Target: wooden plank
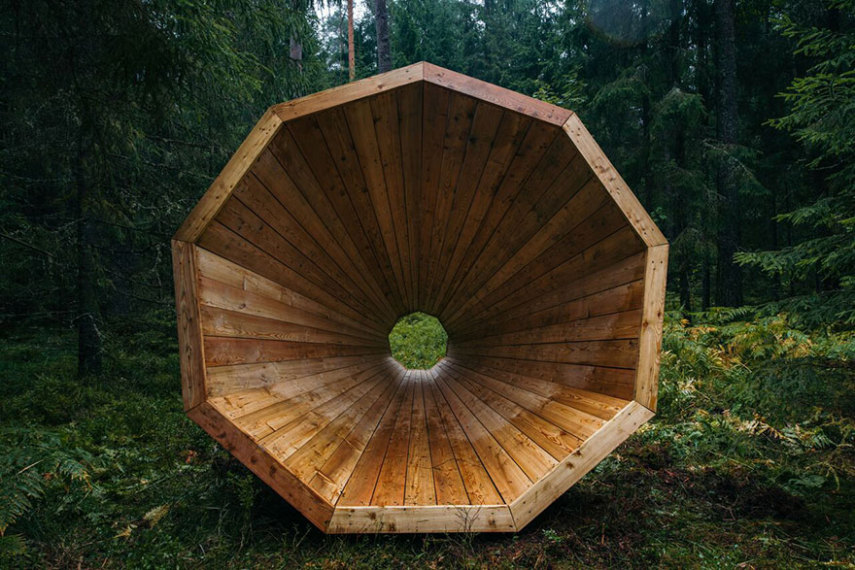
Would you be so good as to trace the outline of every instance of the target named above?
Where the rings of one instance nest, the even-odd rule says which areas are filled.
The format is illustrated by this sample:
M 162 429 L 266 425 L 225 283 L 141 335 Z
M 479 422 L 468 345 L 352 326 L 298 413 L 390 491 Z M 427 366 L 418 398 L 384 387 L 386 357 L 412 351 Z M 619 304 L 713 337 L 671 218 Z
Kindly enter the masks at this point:
M 641 250 L 641 244 L 630 226 L 624 226 L 570 258 L 562 261 L 563 253 L 558 250 L 555 254 L 561 263 L 549 269 L 555 260 L 548 257 L 538 260 L 538 265 L 532 267 L 532 280 L 510 295 L 505 296 L 509 304 L 513 304 L 513 298 L 530 299 L 547 294 L 560 288 L 565 284 L 584 275 L 589 271 L 594 271 L 615 264 L 620 260 Z M 449 330 L 455 330 L 460 324 L 480 315 L 493 314 L 492 305 L 483 301 L 487 294 L 483 294 L 479 300 L 468 303 L 466 307 L 461 308 L 454 319 L 448 318 L 443 320 Z
M 172 253 L 177 323 L 178 327 L 180 364 L 182 385 L 182 394 L 185 411 L 201 404 L 207 398 L 205 358 L 198 294 L 198 278 L 196 246 L 182 241 L 172 240 Z
M 485 505 L 502 503 L 503 499 L 457 418 L 449 406 L 441 391 L 436 384 L 437 370 L 435 367 L 427 372 L 433 382 L 429 386 L 430 392 L 449 442 L 469 501 L 473 505 Z
M 515 330 L 516 322 L 532 323 L 561 314 L 562 307 L 571 306 L 589 311 L 593 315 L 635 309 L 636 289 L 641 286 L 644 270 L 644 252 L 639 252 L 601 269 L 593 263 L 593 272 L 550 287 L 545 283 L 534 283 L 520 292 L 500 303 L 501 307 L 458 327 L 454 339 L 464 339 L 474 334 L 478 336 L 482 330 L 494 331 L 498 326 L 501 331 Z M 609 309 L 604 312 L 600 309 L 601 303 Z M 615 304 L 622 299 L 627 302 L 623 305 Z M 545 281 L 551 273 L 537 281 Z
M 381 372 L 377 373 L 318 405 L 302 416 L 294 419 L 263 438 L 260 443 L 273 457 L 284 463 L 296 452 L 336 419 L 354 409 L 367 408 L 386 386 Z
M 340 86 L 271 107 L 282 121 L 287 121 L 349 102 L 354 101 L 415 82 L 424 80 L 424 63 L 420 62 L 411 65 Z
M 363 265 L 354 262 L 337 243 L 326 243 L 322 245 L 318 242 L 323 236 L 316 238 L 302 227 L 301 222 L 291 214 L 255 176 L 249 176 L 235 188 L 235 197 L 265 222 L 288 242 L 298 249 L 301 255 L 309 259 L 338 284 L 339 283 L 364 304 L 368 304 L 375 311 L 382 313 L 388 310 L 387 303 L 378 293 L 380 288 L 371 277 L 371 272 L 365 271 Z
M 559 323 L 528 327 L 520 331 L 513 331 L 465 341 L 457 341 L 455 346 L 499 346 L 606 340 L 639 338 L 640 329 L 638 325 L 641 314 L 641 310 L 632 310 Z
M 352 148 L 352 143 L 341 109 L 335 109 L 339 113 L 327 112 L 291 121 L 285 125 L 292 135 L 318 183 L 323 189 L 354 244 L 357 248 L 364 264 L 355 264 L 348 258 L 338 261 L 340 266 L 347 267 L 350 274 L 365 281 L 369 293 L 383 313 L 390 312 L 393 320 L 398 313 L 395 308 L 392 288 L 377 252 L 383 250 L 373 212 L 357 209 L 363 203 L 358 199 L 360 194 L 367 192 L 361 170 Z M 360 271 L 356 265 L 367 267 L 368 271 Z M 376 249 L 377 244 L 381 244 L 381 250 Z
M 471 265 L 468 272 L 453 293 L 454 303 L 449 304 L 442 314 L 444 322 L 451 322 L 450 317 L 460 312 L 461 305 L 482 288 L 509 259 L 535 235 L 544 221 L 549 219 L 576 194 L 589 177 L 585 171 L 583 163 L 570 142 L 558 137 L 547 153 L 549 159 L 542 161 L 543 167 L 535 170 L 529 178 L 517 189 L 512 207 L 508 208 Z
M 427 506 L 423 507 L 401 506 L 371 507 L 336 507 L 326 531 L 331 534 L 360 533 L 439 533 L 462 532 L 510 532 L 515 530 L 514 522 L 506 505 L 457 505 L 455 506 Z
M 288 286 L 306 296 L 316 297 L 332 308 L 337 306 L 360 315 L 371 315 L 361 320 L 374 320 L 378 310 L 359 293 L 347 287 L 347 279 L 338 269 L 329 274 L 317 262 L 318 257 L 311 256 L 286 240 L 272 227 L 237 199 L 232 199 L 222 209 L 216 220 L 237 235 L 266 253 L 290 269 Z M 323 292 L 323 297 L 319 293 L 319 289 Z
M 491 389 L 508 400 L 523 407 L 552 424 L 560 428 L 580 441 L 585 439 L 593 433 L 602 425 L 603 421 L 597 417 L 580 410 L 551 399 L 542 397 L 535 393 L 510 384 L 491 382 L 489 378 L 485 379 L 481 378 L 481 384 L 488 384 Z M 578 444 L 577 440 L 574 445 Z
M 476 394 L 469 390 L 466 382 L 461 380 L 461 376 L 446 365 L 444 369 L 443 381 L 448 385 L 515 462 L 531 481 L 535 481 L 554 466 L 557 461 L 550 454 L 487 402 L 480 399 Z
M 563 385 L 587 390 L 626 400 L 632 400 L 636 375 L 635 370 L 565 363 L 545 362 L 500 357 L 469 355 L 464 359 L 456 359 L 449 357 L 465 366 L 484 365 L 498 370 L 549 381 Z
M 405 307 L 409 305 L 403 274 L 401 253 L 399 252 L 397 236 L 395 230 L 393 211 L 389 199 L 382 158 L 370 102 L 366 101 L 359 101 L 343 107 L 346 120 L 367 187 L 369 199 L 374 210 L 394 277 L 394 281 L 397 285 Z
M 645 288 L 641 322 L 641 336 L 639 342 L 639 356 L 637 370 L 638 377 L 636 383 L 635 400 L 652 411 L 656 410 L 658 387 L 658 378 L 662 339 L 668 257 L 668 244 L 648 249 L 647 255 L 647 266 L 645 278 Z
M 470 502 L 445 426 L 436 400 L 432 377 L 429 371 L 424 371 L 425 383 L 424 391 L 425 411 L 427 423 L 431 464 L 436 494 L 436 504 L 457 505 L 464 505 Z
M 434 253 L 439 256 L 437 261 L 439 269 L 432 277 L 430 286 L 431 296 L 437 299 L 437 306 L 441 306 L 441 300 L 445 293 L 443 286 L 453 275 L 456 266 L 452 265 L 452 258 L 457 248 L 460 233 L 463 227 L 472 223 L 469 219 L 470 210 L 478 185 L 486 166 L 498 130 L 505 115 L 502 110 L 491 105 L 480 104 L 476 106 L 472 117 L 470 131 L 462 151 L 462 160 L 457 178 L 444 191 L 449 193 L 451 198 L 450 206 L 438 244 L 438 250 Z
M 366 364 L 376 364 L 384 359 L 374 355 L 351 357 L 332 357 L 295 361 L 287 361 L 234 365 L 208 368 L 208 392 L 210 397 L 226 395 L 241 390 L 263 388 L 276 388 L 293 385 L 298 379 L 345 369 L 351 366 Z
M 244 434 L 233 424 L 206 402 L 188 411 L 189 416 L 228 451 L 299 511 L 320 530 L 325 531 L 333 513 L 333 508 L 316 493 L 304 485 L 281 465 L 256 445 L 254 441 Z
M 451 388 L 441 375 L 435 378 L 436 384 L 444 398 L 466 435 L 488 473 L 493 483 L 502 496 L 503 502 L 510 503 L 530 486 L 530 481 L 528 477 L 515 461 L 499 443 L 492 434 L 478 419 Z
M 315 229 L 311 231 L 323 248 L 332 251 L 342 250 L 345 256 L 338 258 L 341 265 L 351 264 L 356 267 L 349 273 L 370 275 L 370 273 L 357 247 L 353 242 L 347 229 L 323 189 L 318 182 L 295 140 L 288 129 L 283 128 L 271 142 L 270 149 L 276 159 L 292 180 L 305 202 L 297 204 L 303 212 L 306 204 L 310 206 L 312 214 L 306 216 L 308 221 L 313 221 L 314 227 L 322 226 L 323 229 Z M 295 196 L 280 196 L 284 198 L 300 198 Z M 360 279 L 359 275 L 354 275 L 353 279 Z M 377 309 L 382 312 L 386 307 Z
M 415 306 L 411 267 L 409 239 L 409 228 L 405 198 L 402 147 L 398 110 L 398 100 L 401 94 L 397 91 L 391 92 L 387 91 L 369 99 L 380 158 L 393 231 L 400 260 L 402 284 L 408 311 Z
M 573 113 L 562 127 L 578 149 L 613 200 L 623 212 L 629 222 L 646 246 L 650 247 L 667 244 L 666 239 L 622 178 L 577 116 Z
M 424 104 L 423 98 L 424 90 L 422 83 L 401 89 L 397 97 L 403 174 L 403 190 L 406 215 L 409 256 L 410 282 L 414 291 L 410 297 L 412 305 L 407 309 L 411 311 L 420 309 L 422 306 L 419 300 L 419 258 L 420 228 L 422 212 L 420 208 L 421 194 L 423 124 Z
M 454 241 L 454 250 L 448 263 L 448 268 L 440 288 L 440 307 L 448 303 L 454 279 L 467 259 L 466 255 L 475 236 L 480 229 L 489 209 L 496 198 L 500 184 L 512 166 L 516 154 L 523 143 L 531 125 L 531 121 L 515 113 L 505 112 L 492 142 L 490 152 L 484 169 L 479 178 L 466 220 Z M 470 258 L 470 264 L 475 260 Z
M 342 356 L 355 356 L 371 354 L 383 354 L 387 351 L 382 347 L 365 347 L 330 344 L 311 343 L 224 337 L 204 337 L 205 362 L 207 366 L 221 366 L 248 363 L 296 360 Z
M 627 311 L 640 310 L 643 298 L 644 282 L 639 279 L 580 297 L 540 310 L 537 303 L 531 310 L 525 312 L 519 311 L 513 319 L 505 318 L 504 313 L 487 320 L 487 324 L 481 323 L 478 328 L 464 333 L 459 331 L 455 334 L 455 343 L 460 344 L 470 341 L 485 340 L 493 337 L 586 319 L 610 315 Z
M 373 256 L 375 265 L 379 270 L 377 279 L 381 281 L 384 294 L 396 314 L 403 314 L 406 310 L 401 292 L 393 270 L 380 225 L 370 198 L 370 194 L 354 141 L 350 134 L 346 116 L 342 108 L 335 108 L 330 111 L 316 114 L 317 124 L 334 160 L 357 221 L 355 225 L 361 226 L 370 246 L 371 256 L 366 253 L 364 257 L 368 259 Z
M 448 296 L 451 300 L 458 289 L 465 291 L 467 282 L 476 276 L 472 273 L 472 267 L 479 259 L 485 247 L 491 240 L 496 229 L 504 219 L 520 192 L 527 187 L 529 179 L 555 168 L 560 172 L 561 151 L 572 152 L 572 147 L 559 129 L 535 122 L 529 129 L 506 174 L 496 189 L 484 218 L 479 226 L 464 256 L 464 260 L 457 269 Z
M 282 430 L 315 409 L 346 394 L 357 387 L 365 388 L 366 382 L 382 372 L 382 367 L 373 367 L 342 377 L 328 377 L 324 382 L 307 388 L 303 385 L 298 389 L 292 389 L 279 401 L 267 407 L 231 419 L 239 428 L 257 441 L 263 443 L 266 438 L 283 433 Z
M 236 306 L 230 300 L 241 291 L 253 296 L 258 295 L 253 302 L 262 302 L 264 297 L 280 304 L 275 307 L 258 307 L 258 316 L 282 317 L 288 321 L 293 310 L 297 310 L 304 317 L 311 316 L 322 318 L 326 322 L 339 323 L 331 330 L 339 330 L 343 328 L 359 331 L 365 336 L 378 336 L 385 339 L 385 331 L 379 333 L 373 325 L 366 326 L 362 321 L 349 318 L 340 313 L 248 269 L 203 248 L 198 247 L 198 263 L 202 289 L 212 289 L 207 293 L 212 298 L 202 301 L 212 305 L 246 312 L 251 310 L 248 299 L 241 300 L 246 306 Z M 235 289 L 229 290 L 216 285 L 213 281 L 224 284 Z
M 429 63 L 424 63 L 424 80 L 482 100 L 553 125 L 562 126 L 573 113 L 570 111 L 498 86 L 451 71 Z
M 436 279 L 444 270 L 440 263 L 445 230 L 452 210 L 454 198 L 457 189 L 477 102 L 470 97 L 452 93 L 450 97 L 439 175 L 434 208 L 432 229 L 427 252 L 428 264 L 424 310 L 431 314 L 437 314 Z
M 356 346 L 366 346 L 383 347 L 384 343 L 380 340 L 327 331 L 273 318 L 267 318 L 241 312 L 221 309 L 202 304 L 200 311 L 203 334 L 210 336 L 215 336 L 296 342 L 336 344 Z
M 386 332 L 386 326 L 351 307 L 323 289 L 313 285 L 296 271 L 278 260 L 272 255 L 238 235 L 215 220 L 198 241 L 201 246 L 220 256 L 237 262 L 246 268 L 274 282 L 286 284 L 302 297 L 310 299 L 317 305 L 328 307 L 327 311 L 336 311 L 380 335 Z
M 450 91 L 428 83 L 424 83 L 424 102 L 421 187 L 419 222 L 419 260 L 417 296 L 418 306 L 428 311 L 427 290 L 433 264 L 431 253 L 434 225 L 439 222 L 435 213 L 441 176 L 443 149 L 448 118 Z
M 612 231 L 625 223 L 616 208 L 609 208 L 606 204 L 607 197 L 599 184 L 589 181 L 571 196 L 562 207 L 556 211 L 549 210 L 550 217 L 541 221 L 540 227 L 530 235 L 527 241 L 517 248 L 513 252 L 482 287 L 491 291 L 498 290 L 512 292 L 519 289 L 519 281 L 531 281 L 540 276 L 533 271 L 539 259 L 547 257 L 550 252 L 562 252 L 568 257 L 602 238 L 604 232 Z M 511 289 L 510 285 L 518 285 Z M 496 296 L 497 300 L 504 298 Z
M 581 443 L 580 439 L 540 417 L 498 392 L 490 389 L 490 378 L 458 366 L 451 366 L 457 374 L 457 379 L 463 386 L 520 430 L 540 447 L 545 450 L 557 460 L 561 460 Z M 497 386 L 493 381 L 492 385 Z
M 407 464 L 404 505 L 436 505 L 436 494 L 433 477 L 425 401 L 425 391 L 426 377 L 423 370 L 411 370 L 416 386 L 413 404 L 410 441 Z
M 317 470 L 309 485 L 333 505 L 337 502 L 360 458 L 374 435 L 378 433 L 383 421 L 392 426 L 393 415 L 397 410 L 404 395 L 404 385 L 402 381 L 406 369 L 400 367 L 389 382 L 395 391 L 386 400 L 379 398 L 372 407 L 354 427 L 321 467 Z M 376 474 L 371 482 L 372 490 L 376 481 Z M 371 490 L 367 493 L 369 502 Z
M 376 423 L 379 418 L 376 410 L 383 410 L 390 400 L 396 388 L 395 383 L 387 382 L 388 378 L 384 376 L 375 384 L 373 388 L 342 413 L 329 422 L 325 427 L 314 430 L 309 440 L 290 455 L 284 463 L 289 470 L 309 485 L 316 474 L 329 458 L 358 424 L 367 416 L 374 419 Z M 375 410 L 372 416 L 371 410 Z M 380 374 L 389 373 L 385 371 Z
M 634 339 L 590 341 L 528 345 L 520 345 L 501 347 L 473 346 L 459 347 L 455 345 L 448 347 L 448 355 L 454 357 L 464 357 L 468 355 L 490 356 L 532 361 L 539 361 L 635 369 L 638 357 L 638 341 Z
M 452 328 L 457 320 L 471 311 L 472 306 L 491 306 L 537 280 L 619 230 L 626 222 L 617 208 L 604 202 L 606 196 L 596 187 L 587 192 L 590 186 L 585 187 L 566 203 L 562 211 L 581 215 L 579 220 L 566 220 L 560 211 L 554 218 L 560 218 L 570 227 L 564 232 L 551 227 L 548 233 L 538 232 L 532 235 L 526 243 L 512 250 L 495 272 L 456 312 L 445 319 Z
M 412 400 L 412 386 L 409 376 L 405 375 L 396 400 L 388 409 L 376 431 L 369 441 L 356 466 L 350 476 L 337 502 L 337 506 L 365 506 L 370 505 L 391 439 L 396 429 L 398 418 L 411 410 Z M 401 499 L 404 499 L 402 490 Z
M 644 423 L 653 416 L 653 412 L 635 402 L 631 402 L 611 420 L 605 424 L 578 449 L 555 467 L 553 471 L 536 483 L 511 504 L 511 511 L 518 528 L 522 528 L 554 501 L 624 441 Z
M 234 188 L 252 166 L 259 154 L 276 134 L 282 122 L 274 108 L 267 110 L 196 205 L 175 234 L 174 239 L 182 241 L 195 242 L 202 234 L 207 226 L 230 196 Z
M 402 405 L 398 413 L 393 431 L 387 448 L 374 492 L 371 499 L 371 506 L 404 505 L 409 444 L 412 433 L 411 427 L 412 423 L 413 407 L 417 383 L 411 370 L 406 373 L 407 390 Z
M 513 394 L 519 389 L 531 392 L 550 400 L 565 404 L 599 418 L 608 420 L 627 404 L 628 400 L 565 385 L 561 383 L 515 373 L 490 367 L 483 364 L 468 362 L 464 363 L 446 359 L 451 365 L 471 371 L 479 376 L 481 385 L 496 392 L 501 393 L 509 387 L 513 390 L 508 398 L 514 400 Z

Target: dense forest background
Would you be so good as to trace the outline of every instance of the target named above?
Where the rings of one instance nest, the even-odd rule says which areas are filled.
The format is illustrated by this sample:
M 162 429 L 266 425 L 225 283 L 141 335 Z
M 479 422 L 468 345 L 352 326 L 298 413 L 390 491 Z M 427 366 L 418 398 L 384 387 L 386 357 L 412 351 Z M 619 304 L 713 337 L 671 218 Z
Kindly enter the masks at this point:
M 423 59 L 575 110 L 672 243 L 660 417 L 517 539 L 323 539 L 285 506 L 271 507 L 267 489 L 191 426 L 180 412 L 169 238 L 267 106 L 349 81 L 347 4 L 304 0 L 3 1 L 0 13 L 0 322 L 3 326 L 0 390 L 0 563 L 53 566 L 247 564 L 387 565 L 449 562 L 463 556 L 474 565 L 685 565 L 853 564 L 855 301 L 855 3 L 851 0 L 373 0 L 357 6 L 352 45 L 356 79 Z

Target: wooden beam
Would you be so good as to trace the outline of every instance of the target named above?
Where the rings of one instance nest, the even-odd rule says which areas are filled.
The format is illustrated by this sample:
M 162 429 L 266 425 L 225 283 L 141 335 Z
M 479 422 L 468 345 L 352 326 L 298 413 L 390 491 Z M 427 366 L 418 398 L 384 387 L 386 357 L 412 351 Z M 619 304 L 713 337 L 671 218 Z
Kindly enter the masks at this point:
M 517 530 L 507 505 L 474 505 L 444 506 L 440 505 L 415 507 L 404 506 L 364 507 L 336 507 L 326 531 L 331 534 L 356 533 L 435 533 L 458 532 L 507 532 Z
M 183 401 L 185 410 L 189 410 L 206 400 L 206 376 L 204 346 L 198 294 L 198 264 L 196 246 L 182 241 L 172 240 L 172 248 L 173 268 L 175 288 L 175 295 Z
M 636 385 L 634 400 L 652 411 L 656 411 L 658 387 L 658 379 L 662 338 L 669 245 L 665 244 L 648 249 L 646 256 L 646 264 L 640 335 Z
M 277 132 L 282 121 L 272 108 L 267 110 L 209 188 L 184 221 L 174 236 L 175 240 L 194 242 L 199 238 L 211 221 L 217 214 L 231 195 L 235 187 L 251 167 L 258 156 Z
M 564 493 L 642 425 L 655 414 L 635 401 L 630 403 L 592 435 L 575 451 L 559 464 L 548 474 L 534 484 L 509 506 L 518 530 L 522 528 Z
M 209 403 L 203 403 L 188 412 L 189 417 L 199 425 L 235 457 L 297 509 L 311 522 L 321 530 L 325 532 L 333 513 L 333 507 L 311 489 L 305 485 L 266 452 L 251 438 L 240 430 Z
M 424 63 L 424 81 L 447 88 L 516 112 L 558 126 L 563 125 L 573 112 L 542 101 L 450 70 L 428 63 Z
M 351 102 L 400 87 L 424 79 L 424 63 L 420 62 L 411 65 L 333 88 L 317 93 L 276 105 L 271 108 L 282 121 L 288 121 L 346 103 Z
M 646 246 L 651 247 L 666 244 L 666 239 L 659 229 L 586 128 L 576 114 L 572 114 L 563 125 L 564 130 L 576 146 L 604 187 L 621 210 Z

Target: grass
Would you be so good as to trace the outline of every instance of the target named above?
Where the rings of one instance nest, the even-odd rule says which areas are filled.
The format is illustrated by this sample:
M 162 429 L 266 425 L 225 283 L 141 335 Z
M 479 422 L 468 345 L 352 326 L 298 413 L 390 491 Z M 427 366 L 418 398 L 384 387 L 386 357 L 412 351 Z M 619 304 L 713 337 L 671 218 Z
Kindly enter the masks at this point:
M 855 547 L 855 341 L 851 333 L 800 331 L 783 316 L 738 323 L 713 313 L 697 325 L 669 318 L 666 329 L 658 416 L 517 535 L 324 536 L 189 421 L 182 412 L 175 345 L 168 317 L 139 329 L 156 331 L 144 334 L 129 331 L 108 339 L 104 374 L 84 384 L 74 379 L 74 339 L 63 330 L 11 330 L 0 344 L 0 552 L 0 568 L 178 568 L 203 566 L 214 568 L 518 568 L 635 567 L 712 568 L 853 567 Z
M 392 355 L 400 363 L 408 369 L 430 369 L 446 355 L 448 337 L 446 332 L 437 318 L 420 312 L 415 312 L 401 318 L 395 325 L 389 335 L 389 342 Z

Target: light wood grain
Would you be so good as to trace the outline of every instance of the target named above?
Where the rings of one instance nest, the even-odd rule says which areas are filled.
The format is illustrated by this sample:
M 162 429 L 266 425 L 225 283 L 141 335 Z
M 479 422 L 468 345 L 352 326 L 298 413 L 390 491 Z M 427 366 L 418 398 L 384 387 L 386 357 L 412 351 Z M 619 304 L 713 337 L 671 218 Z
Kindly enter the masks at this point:
M 178 231 L 173 249 L 183 399 L 188 415 L 319 528 L 328 533 L 505 532 L 521 529 L 652 416 L 656 406 L 668 253 L 665 238 L 574 113 L 424 62 L 418 64 L 271 107 Z M 388 333 L 398 319 L 415 310 L 437 315 L 450 336 L 446 357 L 429 370 L 407 370 L 389 355 Z

